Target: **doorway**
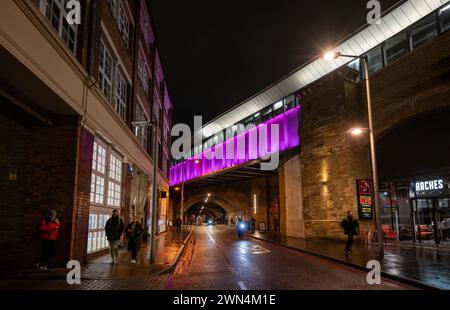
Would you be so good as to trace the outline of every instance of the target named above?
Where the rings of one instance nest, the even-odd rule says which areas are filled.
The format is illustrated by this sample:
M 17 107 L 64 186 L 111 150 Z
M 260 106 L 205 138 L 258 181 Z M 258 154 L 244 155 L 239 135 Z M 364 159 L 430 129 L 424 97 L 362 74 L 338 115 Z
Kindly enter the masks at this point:
M 412 217 L 415 241 L 422 244 L 450 244 L 450 198 L 420 198 L 412 200 Z

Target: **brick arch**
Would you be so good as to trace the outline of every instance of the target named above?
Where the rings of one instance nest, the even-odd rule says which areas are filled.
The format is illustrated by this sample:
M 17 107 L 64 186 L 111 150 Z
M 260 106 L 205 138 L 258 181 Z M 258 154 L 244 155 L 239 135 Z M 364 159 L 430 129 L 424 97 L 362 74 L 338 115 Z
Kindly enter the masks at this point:
M 243 213 L 250 211 L 250 202 L 248 196 L 242 193 L 236 192 L 222 192 L 208 191 L 211 195 L 209 199 L 208 198 L 208 203 L 214 204 L 224 209 L 228 213 L 234 214 L 237 213 Z M 197 193 L 188 195 L 185 199 L 184 205 L 185 213 L 191 208 L 203 202 L 206 196 L 207 195 L 203 192 Z

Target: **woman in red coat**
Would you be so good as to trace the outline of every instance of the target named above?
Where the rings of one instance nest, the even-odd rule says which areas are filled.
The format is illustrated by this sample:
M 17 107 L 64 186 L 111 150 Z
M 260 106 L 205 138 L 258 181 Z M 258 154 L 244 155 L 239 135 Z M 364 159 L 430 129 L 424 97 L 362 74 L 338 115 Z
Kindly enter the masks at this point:
M 57 215 L 56 211 L 52 210 L 40 223 L 39 230 L 39 235 L 41 242 L 42 247 L 41 252 L 39 266 L 40 270 L 47 270 L 48 259 L 52 256 L 55 251 L 55 244 L 58 237 L 59 230 L 60 226 L 60 222 L 56 216 Z

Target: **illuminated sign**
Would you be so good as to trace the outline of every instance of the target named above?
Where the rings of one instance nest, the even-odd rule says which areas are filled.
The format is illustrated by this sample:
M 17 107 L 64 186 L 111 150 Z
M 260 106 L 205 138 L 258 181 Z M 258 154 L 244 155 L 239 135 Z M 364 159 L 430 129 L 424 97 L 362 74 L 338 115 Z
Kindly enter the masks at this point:
M 414 189 L 415 187 L 416 192 L 431 191 L 436 190 L 440 190 L 444 189 L 444 182 L 441 178 L 437 180 L 423 181 L 419 181 L 415 182 Z
M 373 188 L 371 180 L 363 179 L 356 179 L 357 191 L 358 206 L 359 214 L 359 218 L 362 220 L 371 220 L 373 217 L 373 193 L 372 188 Z

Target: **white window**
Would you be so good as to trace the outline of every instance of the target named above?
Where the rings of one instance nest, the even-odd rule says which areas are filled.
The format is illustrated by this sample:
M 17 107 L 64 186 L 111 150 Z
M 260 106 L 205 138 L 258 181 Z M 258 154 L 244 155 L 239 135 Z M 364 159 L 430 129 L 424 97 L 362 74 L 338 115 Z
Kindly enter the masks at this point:
M 135 121 L 140 122 L 142 122 L 142 124 L 135 125 L 134 130 L 135 135 L 140 143 L 144 148 L 147 148 L 147 146 L 148 126 L 143 123 L 148 122 L 148 119 L 144 112 L 144 111 L 142 107 L 139 103 L 137 105 L 136 103 L 135 116 Z
M 115 106 L 114 107 L 116 111 L 123 120 L 126 120 L 126 113 L 127 91 L 127 84 L 120 71 L 121 70 L 117 70 L 116 79 L 115 91 L 114 102 Z
M 118 17 L 117 21 L 118 23 L 119 31 L 125 44 L 128 49 L 129 43 L 129 24 L 127 16 L 125 11 L 123 8 L 122 4 L 120 4 L 119 7 Z
M 122 170 L 122 160 L 115 154 L 111 153 L 110 156 L 109 170 L 108 189 L 108 206 L 115 207 L 120 207 L 121 197 Z
M 78 29 L 77 24 L 69 25 L 67 22 L 66 18 L 68 11 L 66 7 L 69 0 L 39 0 L 39 8 L 41 12 L 47 19 L 58 34 L 71 51 L 74 53 L 76 52 L 77 34 Z
M 100 42 L 99 61 L 99 67 L 98 78 L 99 86 L 102 91 L 108 100 L 112 100 L 112 93 L 113 63 L 113 59 L 110 53 L 103 42 L 103 41 Z
M 91 213 L 89 216 L 89 229 L 87 247 L 87 252 L 92 253 L 107 248 L 108 246 L 107 240 L 104 228 L 106 224 L 106 221 L 112 216 L 109 214 L 103 214 Z
M 96 141 L 94 142 L 93 153 L 92 169 L 91 182 L 91 190 L 90 201 L 94 203 L 101 204 L 104 202 L 105 181 L 106 159 L 106 148 L 104 145 L 100 144 Z

